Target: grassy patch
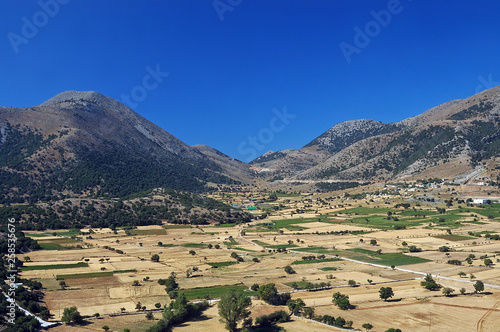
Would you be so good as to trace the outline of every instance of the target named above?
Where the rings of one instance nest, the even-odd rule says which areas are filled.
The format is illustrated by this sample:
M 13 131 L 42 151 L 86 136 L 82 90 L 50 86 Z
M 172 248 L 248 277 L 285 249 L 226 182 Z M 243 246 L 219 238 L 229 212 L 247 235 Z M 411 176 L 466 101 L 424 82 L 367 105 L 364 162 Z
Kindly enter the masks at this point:
M 26 236 L 31 237 L 36 237 L 34 238 L 41 237 L 45 237 L 52 236 L 51 234 L 43 233 L 27 233 Z
M 452 235 L 449 234 L 445 235 L 438 235 L 433 237 L 449 241 L 462 241 L 467 240 L 474 239 L 476 238 L 471 236 L 457 235 Z
M 167 234 L 166 230 L 164 229 L 153 229 L 139 230 L 136 229 L 132 230 L 128 230 L 128 234 L 132 235 L 130 236 L 145 235 L 163 235 Z
M 331 262 L 335 261 L 339 261 L 342 259 L 336 258 L 327 258 L 323 259 L 307 260 L 295 261 L 290 264 L 294 265 L 307 264 L 318 263 Z
M 224 262 L 220 262 L 206 263 L 209 265 L 213 267 L 218 268 L 238 264 L 238 262 L 236 261 L 226 261 Z
M 232 249 L 241 250 L 239 251 L 253 252 L 257 252 L 254 250 L 252 250 L 239 247 L 232 247 Z
M 207 244 L 201 243 L 186 243 L 182 245 L 183 247 L 192 248 L 206 248 L 207 246 Z
M 346 214 L 344 213 L 355 214 L 365 215 L 374 214 L 387 214 L 387 212 L 394 212 L 398 211 L 391 208 L 381 208 L 361 207 L 356 207 L 358 208 L 353 208 L 337 212 L 337 213 L 341 213 Z
M 259 240 L 252 240 L 252 242 L 258 245 L 265 247 L 269 247 L 271 245 L 269 244 Z
M 41 249 L 46 250 L 65 250 L 76 249 L 80 249 L 80 248 L 73 246 L 61 246 L 63 245 L 56 243 L 49 242 L 45 243 L 39 243 Z
M 113 274 L 118 273 L 135 273 L 138 271 L 135 269 L 131 269 L 127 270 L 117 270 L 111 271 Z
M 311 247 L 303 248 L 305 247 L 298 248 L 294 248 L 293 250 L 310 253 L 325 254 L 335 254 L 339 253 L 339 251 L 331 249 L 325 248 L 327 247 L 323 247 L 319 246 L 321 247 Z
M 169 244 L 163 244 L 159 246 L 161 247 L 172 247 L 176 246 L 176 245 L 172 243 L 167 243 Z
M 324 271 L 336 271 L 337 269 L 337 267 L 321 267 L 323 268 L 319 268 L 319 270 Z
M 40 270 L 62 269 L 70 268 L 87 267 L 88 267 L 88 264 L 83 262 L 78 262 L 80 263 L 61 264 L 45 265 L 39 265 L 23 266 L 21 270 L 23 271 Z
M 46 243 L 50 243 L 67 244 L 71 244 L 80 243 L 79 241 L 69 238 L 64 237 L 62 238 L 57 238 L 45 240 L 41 239 L 37 241 L 39 244 Z
M 239 243 L 233 239 L 232 239 L 229 241 L 223 242 L 224 245 L 229 246 L 238 245 Z
M 341 256 L 362 261 L 370 263 L 378 264 L 388 266 L 396 266 L 416 264 L 427 262 L 431 261 L 430 260 L 414 256 L 406 255 L 402 253 L 383 253 L 379 254 L 376 252 L 371 250 L 359 248 L 353 248 L 355 249 L 350 249 L 346 252 L 342 252 Z M 357 256 L 349 255 L 349 252 L 354 252 L 359 254 Z
M 180 290 L 180 292 L 184 293 L 187 299 L 192 300 L 210 298 L 220 298 L 224 294 L 231 289 L 233 289 L 237 292 L 245 293 L 250 296 L 258 294 L 256 292 L 246 291 L 248 287 L 244 285 L 230 285 L 226 286 L 218 286 L 201 288 L 185 289 Z
M 108 271 L 110 272 L 95 272 L 76 274 L 69 274 L 57 275 L 56 278 L 58 280 L 65 279 L 63 280 L 70 279 L 76 279 L 89 278 L 108 277 L 113 276 L 113 272 Z
M 268 246 L 268 248 L 275 249 L 282 249 L 293 248 L 298 247 L 297 245 L 293 244 L 289 245 L 291 244 L 282 244 L 278 245 L 272 245 Z
M 93 272 L 77 274 L 71 274 L 57 275 L 56 278 L 57 280 L 66 279 L 81 279 L 88 278 L 109 277 L 114 275 L 112 274 L 119 273 L 134 273 L 138 271 L 136 269 L 132 269 L 130 270 L 120 270 L 101 272 Z

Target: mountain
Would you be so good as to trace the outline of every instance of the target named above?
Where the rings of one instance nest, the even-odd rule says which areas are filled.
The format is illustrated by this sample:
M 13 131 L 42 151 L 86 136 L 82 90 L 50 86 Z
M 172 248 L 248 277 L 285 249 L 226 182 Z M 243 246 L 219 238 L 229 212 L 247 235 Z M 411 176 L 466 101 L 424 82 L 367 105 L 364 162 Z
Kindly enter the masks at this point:
M 226 184 L 235 182 L 226 173 L 222 167 L 197 149 L 186 144 L 117 101 L 96 92 L 66 91 L 39 105 L 26 108 L 12 108 L 0 107 L 0 203 L 31 202 L 54 199 L 66 195 L 121 197 L 159 187 L 166 187 L 180 190 L 205 191 L 208 183 Z
M 495 87 L 466 99 L 451 101 L 433 108 L 417 116 L 398 122 L 386 124 L 381 122 L 367 119 L 342 122 L 334 126 L 299 150 L 286 150 L 267 153 L 250 163 L 255 167 L 271 169 L 274 174 L 283 174 L 292 179 L 304 179 L 323 180 L 327 179 L 350 180 L 381 180 L 410 177 L 439 175 L 443 177 L 467 179 L 467 174 L 483 169 L 483 164 L 500 156 L 500 87 Z
M 249 165 L 243 162 L 228 156 L 225 154 L 213 148 L 206 145 L 193 145 L 192 148 L 201 153 L 223 170 L 225 174 L 234 179 L 244 182 L 248 181 L 253 176 L 254 172 L 251 171 Z

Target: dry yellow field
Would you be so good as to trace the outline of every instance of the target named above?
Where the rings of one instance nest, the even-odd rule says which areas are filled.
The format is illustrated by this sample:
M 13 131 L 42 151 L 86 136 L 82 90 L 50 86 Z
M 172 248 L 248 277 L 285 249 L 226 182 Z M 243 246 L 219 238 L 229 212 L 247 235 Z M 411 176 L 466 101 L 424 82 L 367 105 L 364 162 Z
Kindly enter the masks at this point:
M 500 317 L 500 274 L 496 264 L 491 268 L 483 266 L 479 256 L 494 257 L 500 250 L 500 241 L 488 241 L 484 237 L 472 239 L 458 237 L 453 241 L 437 237 L 449 234 L 444 228 L 426 228 L 426 224 L 399 230 L 386 230 L 349 223 L 351 216 L 340 213 L 329 222 L 314 221 L 323 214 L 343 212 L 346 207 L 333 209 L 329 206 L 318 212 L 292 216 L 285 210 L 263 220 L 254 221 L 250 224 L 231 227 L 210 226 L 182 228 L 155 226 L 141 226 L 128 236 L 124 230 L 94 229 L 91 237 L 81 235 L 83 249 L 34 251 L 29 253 L 31 260 L 24 266 L 88 263 L 87 267 L 23 271 L 22 276 L 41 280 L 45 288 L 45 301 L 55 320 L 59 320 L 64 308 L 76 306 L 82 315 L 87 317 L 99 312 L 101 319 L 88 319 L 88 324 L 81 327 L 59 326 L 52 331 L 98 331 L 105 324 L 115 331 L 122 331 L 126 326 L 133 331 L 143 331 L 155 321 L 146 321 L 144 313 L 107 317 L 121 312 L 134 313 L 138 301 L 149 310 L 157 303 L 164 305 L 170 302 L 165 290 L 157 281 L 175 272 L 181 290 L 203 287 L 276 283 L 277 291 L 290 292 L 292 282 L 328 283 L 336 288 L 312 292 L 298 291 L 292 293 L 292 299 L 300 298 L 319 315 L 341 316 L 353 322 L 353 327 L 359 329 L 363 323 L 372 323 L 375 331 L 384 331 L 390 327 L 400 328 L 404 331 L 497 331 L 495 323 Z M 364 263 L 357 260 L 366 252 L 373 252 L 380 249 L 384 254 L 400 254 L 403 242 L 422 248 L 422 252 L 406 253 L 410 256 L 430 260 L 422 263 L 410 264 L 398 263 L 395 268 Z M 174 331 L 220 331 L 224 330 L 215 304 L 199 319 L 175 327 Z M 331 327 L 295 317 L 291 322 L 279 324 L 288 331 L 332 331 Z M 500 232 L 500 223 L 481 217 L 481 224 L 463 224 L 452 233 L 466 236 L 469 231 L 477 232 L 486 231 Z M 454 288 L 454 296 L 446 297 L 439 291 L 428 291 L 419 285 L 425 273 L 431 273 L 442 286 Z M 332 304 L 332 294 L 338 291 L 349 296 L 354 308 L 343 312 Z M 294 222 L 291 230 L 284 226 L 279 230 L 256 230 L 254 225 L 264 222 L 278 223 L 284 220 Z M 253 299 L 252 318 L 279 309 Z M 303 256 L 318 255 L 322 252 L 329 258 L 343 258 L 338 260 L 303 264 L 296 264 Z M 244 262 L 214 269 L 209 263 L 236 261 L 229 256 L 234 252 L 242 257 Z M 384 286 L 393 288 L 395 295 L 392 300 L 385 302 L 379 299 L 379 289 Z M 82 278 L 65 278 L 67 289 L 62 290 L 56 279 L 58 275 L 70 275 L 94 273 Z M 447 264 L 448 259 L 464 260 L 472 253 L 476 256 L 473 264 L 459 266 Z M 475 280 L 481 280 L 487 285 L 484 294 L 472 294 Z M 389 208 L 384 199 L 373 203 L 369 207 Z M 353 202 L 347 208 L 367 206 L 363 201 Z M 447 254 L 436 249 L 447 245 L 453 250 Z M 297 272 L 289 275 L 283 270 L 288 264 Z M 347 287 L 348 280 L 355 280 L 359 287 Z M 194 267 L 198 269 L 188 278 L 185 271 Z M 279 252 L 276 246 L 290 246 L 287 251 Z M 153 254 L 159 254 L 160 262 L 150 261 Z M 289 204 L 300 206 L 299 197 Z M 467 295 L 458 294 L 461 287 L 466 289 Z M 304 222 L 295 222 L 297 217 L 304 218 Z M 376 246 L 369 244 L 370 240 L 377 240 Z M 315 253 L 314 248 L 323 248 L 320 253 Z M 137 279 L 141 286 L 131 286 Z M 467 273 L 462 279 L 457 272 Z M 61 237 L 43 237 L 47 240 Z M 229 243 L 231 236 L 236 243 Z M 209 249 L 209 245 L 221 247 Z M 156 313 L 157 320 L 162 316 Z

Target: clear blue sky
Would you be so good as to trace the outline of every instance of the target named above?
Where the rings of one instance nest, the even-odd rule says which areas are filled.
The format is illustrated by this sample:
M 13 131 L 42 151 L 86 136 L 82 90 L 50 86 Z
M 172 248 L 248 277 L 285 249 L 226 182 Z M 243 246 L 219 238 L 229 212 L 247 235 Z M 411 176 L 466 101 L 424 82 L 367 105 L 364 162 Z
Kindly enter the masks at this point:
M 337 123 L 347 120 L 369 118 L 386 122 L 394 122 L 415 115 L 446 101 L 467 97 L 500 81 L 500 3 L 496 0 L 474 1 L 441 1 L 267 0 L 159 0 L 155 1 L 99 0 L 56 0 L 22 1 L 0 0 L 0 105 L 24 107 L 38 104 L 65 90 L 94 90 L 118 100 L 134 91 L 133 109 L 188 144 L 206 144 L 245 162 L 250 158 L 248 137 L 256 137 L 259 149 L 252 147 L 259 154 L 272 150 L 301 147 Z M 295 118 L 278 119 L 273 109 L 283 112 L 284 107 Z M 158 67 L 162 73 L 157 82 L 147 74 Z

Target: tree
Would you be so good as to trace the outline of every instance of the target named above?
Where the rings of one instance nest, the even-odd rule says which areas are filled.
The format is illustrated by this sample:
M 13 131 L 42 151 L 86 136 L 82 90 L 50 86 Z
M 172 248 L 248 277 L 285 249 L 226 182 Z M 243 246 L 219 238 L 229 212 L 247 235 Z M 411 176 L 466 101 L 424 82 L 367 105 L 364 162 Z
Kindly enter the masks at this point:
M 110 329 L 110 327 L 106 325 L 102 326 L 102 329 L 105 331 L 109 331 Z
M 60 286 L 62 290 L 66 289 L 67 285 L 64 280 L 60 280 L 59 283 Z
M 462 271 L 461 270 L 458 274 L 458 276 L 463 277 L 467 276 L 466 275 L 466 273 Z
M 100 316 L 100 314 L 99 313 L 95 313 L 93 316 L 96 318 L 99 318 Z
M 64 309 L 61 321 L 69 324 L 76 323 L 80 323 L 84 320 L 83 319 L 81 315 L 75 306 L 72 307 Z
M 148 312 L 145 317 L 147 320 L 154 320 L 154 314 L 152 312 Z
M 254 284 L 250 286 L 250 289 L 253 291 L 258 291 L 259 287 L 259 284 L 255 283 Z
M 466 289 L 465 288 L 461 288 L 460 291 L 461 295 L 464 295 L 466 293 Z
M 294 274 L 295 272 L 295 271 L 290 265 L 286 265 L 284 269 L 287 274 Z
M 402 332 L 402 330 L 400 329 L 390 328 L 385 331 L 386 332 Z
M 132 286 L 140 286 L 140 282 L 138 280 L 134 280 L 132 284 Z
M 489 266 L 493 265 L 493 261 L 491 259 L 487 258 L 484 260 L 484 265 L 488 267 L 491 267 Z
M 443 295 L 448 296 L 446 297 L 450 296 L 451 296 L 451 295 L 454 291 L 455 290 L 449 287 L 444 287 L 442 290 Z
M 189 254 L 194 255 L 197 253 L 193 250 L 189 250 Z
M 348 281 L 348 285 L 352 287 L 355 287 L 356 285 L 356 281 L 351 279 L 349 280 Z
M 178 289 L 178 284 L 175 279 L 175 277 L 176 276 L 172 275 L 168 278 L 166 279 L 165 284 L 166 288 L 166 292 L 169 293 Z
M 258 292 L 260 299 L 272 305 L 281 305 L 286 304 L 289 299 L 291 298 L 290 294 L 278 294 L 276 287 L 274 283 L 270 283 L 270 284 L 263 285 L 259 287 Z
M 302 311 L 305 306 L 305 304 L 302 299 L 299 298 L 295 300 L 289 300 L 287 303 L 287 305 L 289 309 L 292 314 L 297 315 Z
M 153 254 L 151 257 L 151 261 L 155 262 L 159 262 L 160 258 L 158 254 Z
M 375 239 L 371 239 L 370 241 L 370 245 L 374 246 L 377 245 L 377 241 Z
M 142 305 L 140 301 L 136 304 L 135 310 L 136 309 L 137 310 L 141 310 L 142 309 Z
M 31 261 L 31 258 L 28 256 L 24 256 L 24 261 L 29 262 Z
M 373 325 L 369 323 L 364 323 L 362 326 L 367 332 L 373 328 Z
M 391 287 L 381 287 L 379 291 L 379 297 L 385 301 L 390 298 L 394 296 L 394 293 Z
M 351 308 L 351 305 L 349 301 L 349 296 L 347 295 L 342 294 L 339 292 L 337 292 L 333 294 L 333 296 L 332 303 L 339 307 L 339 309 L 344 310 Z
M 484 284 L 481 280 L 477 280 L 475 284 L 474 285 L 475 293 L 482 292 L 484 289 Z
M 161 307 L 161 303 L 155 303 L 155 307 L 158 309 L 162 308 Z
M 162 246 L 163 244 L 160 240 L 158 243 L 158 246 Z
M 312 319 L 314 317 L 315 309 L 311 307 L 305 307 L 303 310 L 303 312 L 304 316 L 305 316 L 310 319 Z
M 432 277 L 430 274 L 427 274 L 424 279 L 425 280 L 421 282 L 421 286 L 422 286 L 429 290 L 435 290 L 439 288 L 440 287 Z
M 221 321 L 225 323 L 225 328 L 231 332 L 236 331 L 238 322 L 245 319 L 249 317 L 250 313 L 247 309 L 251 304 L 251 299 L 243 293 L 239 293 L 231 289 L 227 292 L 222 295 L 221 299 L 218 304 L 218 310 L 221 317 Z

